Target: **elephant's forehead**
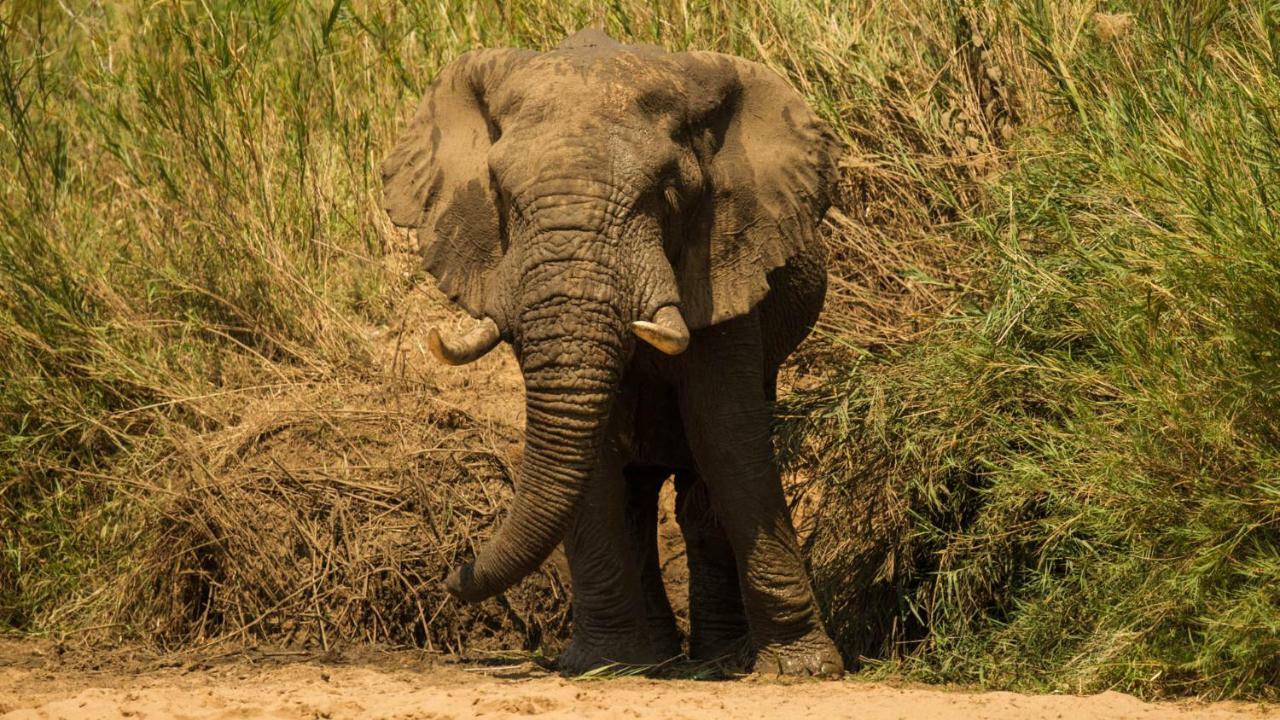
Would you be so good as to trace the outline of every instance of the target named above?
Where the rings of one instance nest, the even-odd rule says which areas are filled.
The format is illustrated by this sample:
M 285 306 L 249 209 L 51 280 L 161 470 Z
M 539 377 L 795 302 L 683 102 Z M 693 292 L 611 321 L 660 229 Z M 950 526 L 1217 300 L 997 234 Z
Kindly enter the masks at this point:
M 513 73 L 497 99 L 499 105 L 509 111 L 634 114 L 678 114 L 684 111 L 688 92 L 687 81 L 670 55 L 657 52 L 602 51 L 592 48 L 588 50 L 557 51 L 537 56 Z

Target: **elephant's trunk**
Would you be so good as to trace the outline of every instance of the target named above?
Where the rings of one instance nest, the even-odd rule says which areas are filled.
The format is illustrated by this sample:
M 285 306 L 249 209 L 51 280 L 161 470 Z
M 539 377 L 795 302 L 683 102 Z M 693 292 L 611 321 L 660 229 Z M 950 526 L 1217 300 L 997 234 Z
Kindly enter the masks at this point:
M 549 277 L 536 280 L 537 292 L 523 298 L 519 350 L 526 384 L 526 442 L 512 512 L 492 539 L 478 551 L 474 563 L 454 570 L 447 583 L 448 589 L 462 600 L 475 601 L 496 595 L 535 570 L 562 540 L 585 491 L 595 465 L 623 365 L 626 325 L 612 299 L 617 294 L 598 264 L 575 261 L 556 261 Z

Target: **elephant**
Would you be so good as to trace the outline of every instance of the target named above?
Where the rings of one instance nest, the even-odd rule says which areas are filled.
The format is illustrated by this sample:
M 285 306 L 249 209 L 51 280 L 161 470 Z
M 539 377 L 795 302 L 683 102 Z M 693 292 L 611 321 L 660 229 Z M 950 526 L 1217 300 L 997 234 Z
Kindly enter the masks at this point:
M 812 330 L 823 304 L 828 279 L 819 226 L 834 193 L 841 144 L 787 81 L 763 65 L 725 54 L 620 44 L 598 30 L 582 30 L 552 50 L 484 49 L 464 53 L 441 69 L 382 166 L 384 207 L 393 225 L 417 232 L 425 268 L 448 298 L 477 319 L 473 330 L 447 337 L 432 328 L 427 344 L 439 360 L 454 365 L 473 361 L 506 341 L 515 353 L 526 387 L 525 441 L 510 512 L 472 562 L 454 568 L 444 582 L 449 594 L 473 603 L 498 594 L 532 572 L 563 542 L 571 580 L 573 637 L 556 664 L 571 675 L 612 663 L 651 665 L 681 654 L 682 644 L 658 565 L 655 535 L 658 489 L 672 477 L 689 570 L 689 658 L 708 659 L 738 654 L 755 673 L 839 677 L 844 666 L 817 609 L 773 454 L 771 424 L 779 366 Z

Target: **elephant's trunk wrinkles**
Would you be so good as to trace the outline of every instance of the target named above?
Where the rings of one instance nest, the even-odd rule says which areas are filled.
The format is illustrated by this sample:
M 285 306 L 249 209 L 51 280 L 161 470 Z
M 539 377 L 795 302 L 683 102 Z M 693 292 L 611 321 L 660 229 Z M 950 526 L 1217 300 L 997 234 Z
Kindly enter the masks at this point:
M 521 328 L 521 359 L 526 385 L 526 441 L 512 512 L 491 540 L 478 551 L 474 564 L 458 569 L 449 577 L 448 589 L 463 600 L 478 601 L 503 591 L 536 569 L 563 538 L 583 496 L 594 467 L 621 372 L 624 324 L 608 297 L 613 293 L 600 277 L 595 267 L 583 272 L 560 268 L 553 283 L 558 290 L 535 300 L 525 299 Z

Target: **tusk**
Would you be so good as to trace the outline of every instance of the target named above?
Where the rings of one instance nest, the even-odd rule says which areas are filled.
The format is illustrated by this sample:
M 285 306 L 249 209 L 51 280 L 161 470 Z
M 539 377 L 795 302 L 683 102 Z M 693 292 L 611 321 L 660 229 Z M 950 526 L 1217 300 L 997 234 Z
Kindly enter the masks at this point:
M 632 323 L 632 330 L 642 340 L 668 355 L 678 355 L 686 350 L 690 341 L 689 331 L 678 308 L 673 305 L 666 305 L 659 309 L 655 314 L 652 322 L 646 321 L 636 321 Z
M 496 323 L 489 317 L 482 321 L 481 325 L 460 338 L 444 339 L 436 328 L 431 329 L 428 338 L 428 346 L 433 355 L 446 364 L 455 366 L 467 364 L 478 359 L 493 349 L 500 341 L 500 332 Z

